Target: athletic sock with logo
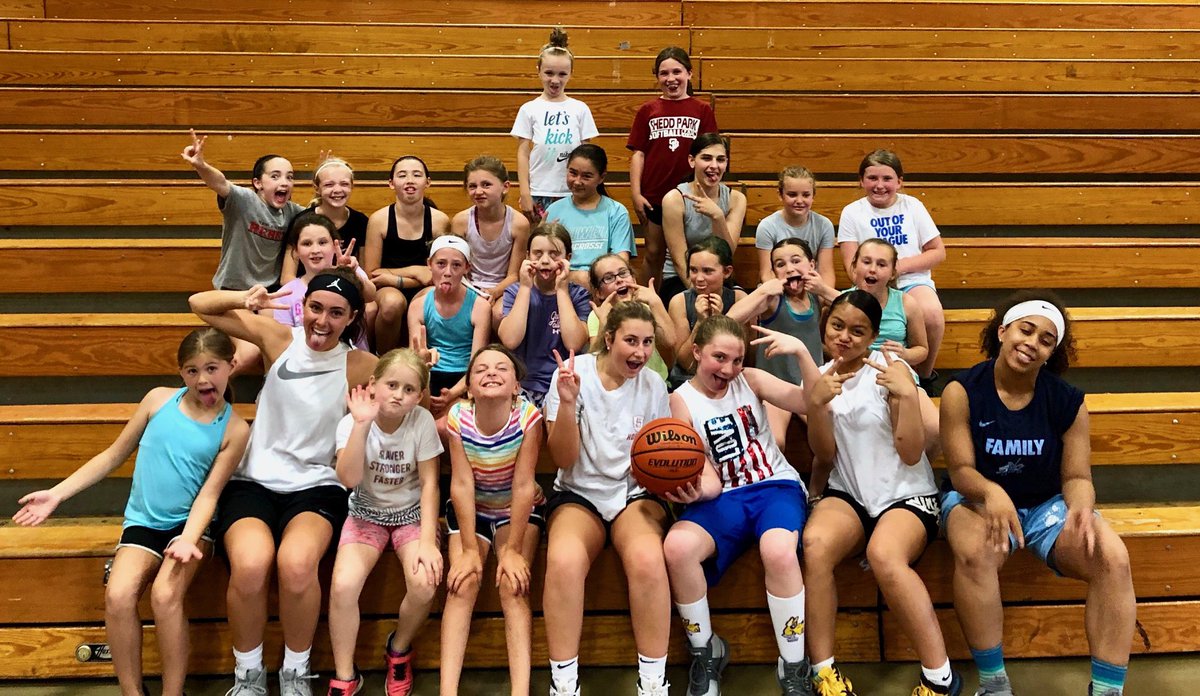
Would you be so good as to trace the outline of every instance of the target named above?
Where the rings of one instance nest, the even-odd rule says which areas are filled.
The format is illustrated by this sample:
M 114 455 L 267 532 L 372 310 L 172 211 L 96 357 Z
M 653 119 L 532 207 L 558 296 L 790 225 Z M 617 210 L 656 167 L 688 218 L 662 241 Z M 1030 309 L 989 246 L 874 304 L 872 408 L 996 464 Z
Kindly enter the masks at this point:
M 804 636 L 805 620 L 805 592 L 802 590 L 792 597 L 782 598 L 767 593 L 767 602 L 780 655 L 785 662 L 793 663 L 801 662 L 805 656 Z
M 690 645 L 695 648 L 701 648 L 706 647 L 713 633 L 707 594 L 695 602 L 688 604 L 676 603 L 677 610 L 685 625 L 685 633 Z
M 666 656 L 655 658 L 647 657 L 639 653 L 638 656 L 638 666 L 639 680 L 643 686 L 650 686 L 665 684 L 666 666 Z

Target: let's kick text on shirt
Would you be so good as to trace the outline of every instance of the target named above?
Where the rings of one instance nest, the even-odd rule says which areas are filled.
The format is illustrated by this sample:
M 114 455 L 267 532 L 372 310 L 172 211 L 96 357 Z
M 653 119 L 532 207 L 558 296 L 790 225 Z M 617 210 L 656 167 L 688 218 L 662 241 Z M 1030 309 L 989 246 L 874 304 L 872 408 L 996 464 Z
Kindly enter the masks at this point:
M 570 128 L 570 116 L 565 110 L 553 113 L 545 113 L 542 124 L 548 128 L 545 132 L 545 145 L 574 145 L 574 134 Z

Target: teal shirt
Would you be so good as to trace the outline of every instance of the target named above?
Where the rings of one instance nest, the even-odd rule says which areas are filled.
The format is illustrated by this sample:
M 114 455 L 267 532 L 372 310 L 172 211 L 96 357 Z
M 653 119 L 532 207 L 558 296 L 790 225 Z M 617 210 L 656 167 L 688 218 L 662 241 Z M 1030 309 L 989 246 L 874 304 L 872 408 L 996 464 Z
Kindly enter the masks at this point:
M 185 523 L 195 500 L 209 473 L 220 448 L 232 412 L 229 403 L 211 423 L 201 423 L 191 419 L 180 410 L 180 402 L 187 389 L 182 388 L 152 415 L 139 442 L 129 499 L 125 512 L 124 527 L 137 526 L 166 531 Z

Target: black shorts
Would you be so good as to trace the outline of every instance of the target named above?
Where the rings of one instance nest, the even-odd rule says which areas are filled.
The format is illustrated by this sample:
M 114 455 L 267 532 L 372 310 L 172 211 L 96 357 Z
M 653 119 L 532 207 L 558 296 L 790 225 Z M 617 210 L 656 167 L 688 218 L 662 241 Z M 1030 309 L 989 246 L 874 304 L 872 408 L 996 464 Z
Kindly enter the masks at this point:
M 136 525 L 124 527 L 116 548 L 130 547 L 144 550 L 160 559 L 164 557 L 165 550 L 173 540 L 181 536 L 186 526 L 186 522 L 167 530 L 160 530 Z M 214 541 L 207 528 L 202 534 L 201 541 L 210 542 Z
M 275 492 L 255 482 L 242 480 L 232 480 L 227 483 L 219 499 L 216 529 L 218 539 L 223 539 L 232 525 L 240 519 L 247 518 L 260 519 L 270 528 L 276 545 L 281 541 L 284 531 L 293 518 L 302 513 L 313 512 L 326 519 L 332 527 L 331 547 L 338 538 L 347 513 L 349 492 L 338 485 L 325 485 L 288 493 Z
M 855 512 L 863 526 L 865 538 L 869 541 L 880 518 L 889 511 L 896 509 L 904 509 L 916 516 L 925 528 L 928 544 L 938 537 L 940 504 L 938 495 L 914 496 L 894 503 L 885 509 L 877 516 L 871 517 L 865 507 L 847 493 L 828 487 L 827 486 L 824 497 L 835 498 L 845 501 Z
M 466 375 L 465 371 L 455 371 L 451 372 L 431 370 L 429 374 L 429 389 L 430 395 L 440 394 L 442 389 L 451 389 Z
M 661 203 L 657 205 L 652 205 L 647 208 L 646 215 L 647 220 L 661 227 L 662 222 L 663 209 Z
M 475 535 L 490 545 L 494 545 L 495 537 L 499 529 L 510 524 L 512 519 L 492 520 L 476 515 L 475 522 Z M 445 505 L 445 515 L 448 534 L 455 534 L 460 533 L 460 526 L 452 502 L 448 499 Z M 530 514 L 529 523 L 536 526 L 540 530 L 544 532 L 546 525 L 546 504 L 542 503 L 534 506 Z
M 583 508 L 601 521 L 605 528 L 606 540 L 606 545 L 611 544 L 611 526 L 624 511 L 619 512 L 613 520 L 609 521 L 604 519 L 594 504 L 585 497 L 572 491 L 562 490 L 555 490 L 549 497 L 545 507 L 545 516 L 547 520 L 551 519 L 555 510 L 567 504 L 573 504 Z M 659 504 L 667 514 L 667 526 L 669 526 L 671 517 L 670 509 L 665 501 L 648 492 L 644 491 L 627 498 L 626 503 L 626 509 L 631 504 L 640 500 L 648 499 Z

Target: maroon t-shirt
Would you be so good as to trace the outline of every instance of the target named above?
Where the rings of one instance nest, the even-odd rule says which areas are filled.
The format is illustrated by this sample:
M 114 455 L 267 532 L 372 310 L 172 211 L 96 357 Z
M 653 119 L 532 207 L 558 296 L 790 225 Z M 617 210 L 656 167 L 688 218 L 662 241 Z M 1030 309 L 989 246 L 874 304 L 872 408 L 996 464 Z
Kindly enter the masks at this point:
M 644 164 L 641 180 L 641 193 L 652 205 L 660 206 L 663 196 L 681 182 L 692 177 L 692 170 L 688 163 L 689 151 L 693 141 L 700 134 L 718 131 L 715 115 L 709 104 L 694 97 L 681 100 L 654 99 L 641 106 L 635 117 L 627 143 L 627 149 L 645 152 Z

